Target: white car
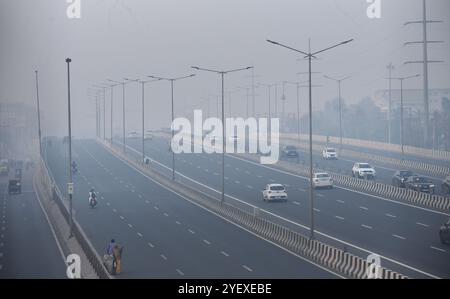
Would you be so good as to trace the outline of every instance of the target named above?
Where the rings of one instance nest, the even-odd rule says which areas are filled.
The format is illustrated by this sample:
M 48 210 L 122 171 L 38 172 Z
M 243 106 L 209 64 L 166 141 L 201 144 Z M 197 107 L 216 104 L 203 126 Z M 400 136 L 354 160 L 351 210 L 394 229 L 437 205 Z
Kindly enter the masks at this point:
M 314 173 L 313 176 L 313 187 L 316 188 L 322 187 L 332 189 L 333 187 L 333 180 L 329 174 L 324 172 L 322 173 Z
M 285 187 L 281 184 L 268 184 L 262 192 L 264 202 L 265 201 L 272 201 L 276 200 L 287 201 L 288 197 Z
M 357 162 L 359 163 L 355 163 L 352 169 L 352 175 L 353 177 L 362 178 L 366 178 L 364 177 L 371 178 L 375 178 L 376 174 L 376 172 L 375 170 L 370 164 L 366 163 L 361 163 Z
M 335 148 L 327 148 L 322 151 L 322 155 L 323 159 L 337 159 L 338 157 L 338 156 L 337 152 Z
M 144 137 L 145 140 L 151 140 L 153 139 L 153 135 L 150 131 L 146 131 Z
M 138 133 L 134 131 L 133 132 L 129 132 L 128 134 L 128 138 L 138 138 Z

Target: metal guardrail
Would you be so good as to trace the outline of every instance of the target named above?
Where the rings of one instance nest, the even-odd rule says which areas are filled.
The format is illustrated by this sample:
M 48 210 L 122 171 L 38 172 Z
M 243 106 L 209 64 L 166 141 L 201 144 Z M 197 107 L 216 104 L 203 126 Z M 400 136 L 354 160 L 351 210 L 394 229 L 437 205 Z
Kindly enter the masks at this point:
M 402 153 L 401 145 L 397 144 L 392 144 L 381 142 L 348 138 L 343 138 L 342 140 L 344 145 L 348 145 L 358 147 L 373 149 L 383 149 L 381 150 L 397 153 Z M 450 162 L 450 151 L 435 150 L 410 146 L 404 146 L 404 153 L 430 159 L 440 160 Z M 327 142 L 327 136 L 319 135 L 313 135 L 313 142 L 317 143 L 326 144 Z M 280 138 L 284 138 L 292 140 L 298 140 L 298 134 L 284 134 L 280 134 Z M 339 137 L 329 136 L 329 143 L 336 144 L 340 144 Z M 300 139 L 306 142 L 309 140 L 309 135 L 301 134 Z
M 82 249 L 89 261 L 89 262 L 100 279 L 109 279 L 113 278 L 108 272 L 104 266 L 101 258 L 77 221 L 73 218 L 73 227 L 72 231 L 74 236 L 80 245 Z M 69 210 L 65 201 L 66 200 L 63 196 L 52 175 L 44 159 L 40 159 L 40 170 L 42 175 L 44 186 L 52 197 L 52 199 L 58 206 L 63 216 L 68 223 L 70 223 L 70 215 Z M 47 154 L 45 150 L 45 155 Z
M 131 158 L 118 150 L 112 147 L 107 143 L 101 140 L 96 140 L 114 155 L 128 162 L 135 168 L 144 173 L 160 184 L 182 196 L 237 224 L 270 241 L 275 243 L 296 254 L 312 261 L 324 267 L 349 278 L 368 278 L 368 271 L 373 264 L 359 257 L 316 240 L 311 240 L 301 234 L 281 225 L 260 217 L 260 214 L 256 212 L 251 213 L 234 206 L 227 202 L 222 202 L 208 194 L 199 191 L 193 187 L 178 181 L 173 181 L 165 175 L 155 171 L 151 168 L 144 166 L 140 160 L 135 157 Z M 379 271 L 377 278 L 386 279 L 403 279 L 407 278 L 406 276 L 379 266 L 377 266 Z

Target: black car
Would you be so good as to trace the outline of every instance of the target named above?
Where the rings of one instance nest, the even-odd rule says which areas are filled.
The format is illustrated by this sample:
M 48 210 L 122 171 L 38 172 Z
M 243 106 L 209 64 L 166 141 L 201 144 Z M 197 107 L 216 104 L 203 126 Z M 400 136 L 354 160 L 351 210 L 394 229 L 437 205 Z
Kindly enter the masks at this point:
M 443 181 L 441 187 L 443 193 L 450 194 L 450 176 L 447 176 Z
M 8 193 L 11 194 L 21 194 L 21 181 L 17 179 L 11 179 L 9 180 L 8 189 Z
M 405 187 L 405 183 L 409 177 L 413 176 L 417 176 L 414 172 L 407 170 L 400 170 L 395 173 L 392 179 L 392 185 L 398 187 L 404 188 Z
M 282 150 L 282 156 L 286 157 L 287 158 L 298 158 L 299 156 L 299 154 L 296 147 L 294 146 L 284 146 Z
M 427 193 L 434 194 L 435 190 L 435 185 L 428 179 L 424 177 L 416 176 L 412 176 L 407 179 L 405 183 L 405 187 L 408 189 L 414 190 L 419 192 L 423 192 Z
M 440 232 L 440 239 L 442 244 L 450 244 L 450 218 L 442 227 L 441 225 Z

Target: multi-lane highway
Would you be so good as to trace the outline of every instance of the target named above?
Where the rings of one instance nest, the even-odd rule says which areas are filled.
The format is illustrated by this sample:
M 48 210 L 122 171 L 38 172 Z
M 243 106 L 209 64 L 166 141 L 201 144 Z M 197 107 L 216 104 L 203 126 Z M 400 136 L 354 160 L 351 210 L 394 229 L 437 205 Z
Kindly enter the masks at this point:
M 413 277 L 450 277 L 450 248 L 439 243 L 438 229 L 450 215 L 374 197 L 369 195 L 341 188 L 330 190 L 321 190 L 317 192 L 315 207 L 316 226 L 320 238 L 329 242 L 345 244 L 349 251 L 353 251 L 362 256 L 374 251 L 384 257 L 383 262 L 387 267 L 401 272 Z M 235 157 L 227 156 L 225 162 L 225 194 L 272 212 L 299 225 L 299 228 L 309 226 L 308 181 L 304 178 Z M 176 167 L 178 172 L 195 180 L 199 183 L 220 191 L 220 156 L 203 154 L 176 154 Z M 146 154 L 167 167 L 171 168 L 171 154 L 168 150 L 168 142 L 164 139 L 155 138 L 146 144 Z M 261 196 L 261 191 L 267 183 L 281 183 L 286 185 L 290 200 L 286 203 L 263 203 Z M 138 139 L 131 139 L 127 141 L 130 147 L 129 152 L 139 156 L 140 143 Z M 169 173 L 169 169 L 154 164 L 156 168 Z
M 288 252 L 274 244 L 268 242 L 200 207 L 179 195 L 166 189 L 134 169 L 124 161 L 118 159 L 94 141 L 75 141 L 74 146 L 74 160 L 78 163 L 79 173 L 75 175 L 74 215 L 100 255 L 104 253 L 109 240 L 113 238 L 124 247 L 123 260 L 123 272 L 120 277 L 159 278 L 335 278 L 339 276 Z M 48 164 L 60 189 L 64 191 L 67 181 L 67 163 L 66 146 L 60 141 L 47 148 Z M 95 188 L 99 196 L 99 205 L 92 210 L 88 205 L 88 193 L 91 187 Z
M 9 195 L 7 190 L 8 180 L 7 176 L 0 177 L 0 260 L 0 278 L 46 278 L 66 278 L 66 268 L 62 252 L 58 246 L 52 230 L 42 209 L 33 188 L 31 171 L 25 171 L 22 183 L 22 194 L 13 194 Z

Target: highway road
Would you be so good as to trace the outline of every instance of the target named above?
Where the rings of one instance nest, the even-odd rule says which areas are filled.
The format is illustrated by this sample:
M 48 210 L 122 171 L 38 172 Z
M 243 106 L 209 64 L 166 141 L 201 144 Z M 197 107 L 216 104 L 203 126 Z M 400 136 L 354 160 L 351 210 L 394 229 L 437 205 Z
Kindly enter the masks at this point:
M 219 217 L 159 185 L 114 156 L 93 140 L 74 141 L 74 160 L 78 163 L 79 173 L 75 175 L 74 215 L 100 255 L 103 254 L 110 239 L 115 238 L 118 243 L 124 245 L 123 262 L 123 272 L 120 277 L 127 278 L 310 278 L 334 278 L 338 276 L 282 249 Z M 67 159 L 66 148 L 60 140 L 47 149 L 48 163 L 60 189 L 65 191 L 67 180 Z M 94 186 L 99 196 L 99 205 L 92 210 L 88 205 L 88 191 Z
M 13 194 L 9 195 L 7 191 L 8 177 L 6 176 L 0 177 L 0 192 L 1 196 L 0 205 L 1 215 L 0 220 L 0 279 L 61 278 L 66 278 L 66 268 L 63 255 L 57 244 L 52 231 L 48 223 L 45 215 L 40 206 L 33 188 L 31 171 L 24 171 L 22 185 L 22 194 Z
M 321 190 L 317 192 L 315 207 L 316 228 L 319 232 L 333 237 L 334 241 L 347 243 L 349 251 L 354 250 L 363 256 L 369 252 L 374 252 L 384 257 L 383 262 L 387 267 L 401 272 L 413 277 L 450 277 L 450 248 L 440 244 L 438 234 L 439 227 L 448 219 L 449 215 L 391 201 L 379 199 L 369 195 L 340 188 L 329 190 Z M 234 157 L 226 156 L 225 185 L 226 194 L 267 210 L 303 226 L 309 226 L 308 183 L 306 179 Z M 176 154 L 176 168 L 180 173 L 214 189 L 220 190 L 220 156 L 204 154 Z M 266 203 L 262 201 L 261 191 L 267 183 L 281 183 L 286 184 L 290 199 L 287 203 Z M 151 141 L 147 141 L 146 150 L 147 155 L 167 166 L 171 167 L 171 154 L 168 150 L 168 143 L 166 139 L 155 138 Z M 138 152 L 141 147 L 140 139 L 131 139 L 126 142 Z M 170 172 L 162 167 L 155 165 L 161 171 Z M 332 239 L 321 236 L 328 241 Z
M 391 166 L 374 161 L 357 161 L 353 159 L 345 158 L 341 157 L 337 160 L 324 160 L 321 154 L 315 152 L 313 155 L 314 162 L 316 166 L 320 169 L 329 169 L 333 170 L 340 169 L 340 172 L 351 176 L 351 170 L 354 163 L 359 162 L 367 162 L 374 167 L 377 173 L 376 181 L 390 185 L 392 185 L 392 179 L 396 171 L 400 169 L 397 169 L 393 166 Z M 435 194 L 440 195 L 446 195 L 441 191 L 442 177 L 431 176 L 421 172 L 412 170 L 417 174 L 427 177 L 436 185 Z M 300 157 L 300 163 L 304 163 L 302 162 L 305 161 L 305 165 L 309 165 L 309 156 L 308 152 L 299 149 Z M 298 162 L 291 159 L 292 164 Z M 410 170 L 408 169 L 402 169 L 403 170 Z

